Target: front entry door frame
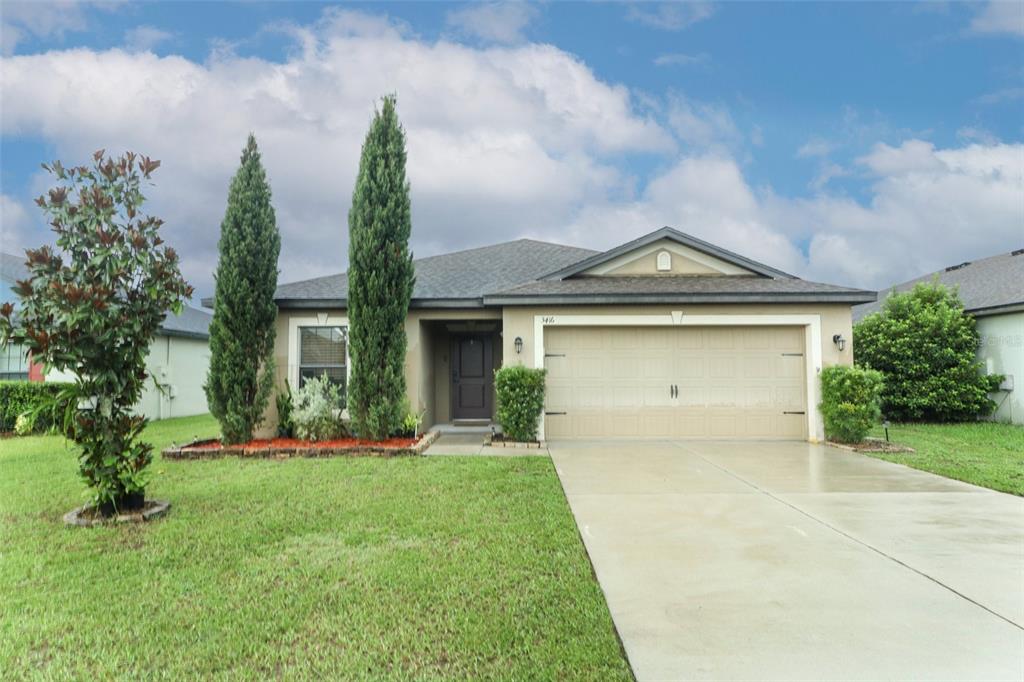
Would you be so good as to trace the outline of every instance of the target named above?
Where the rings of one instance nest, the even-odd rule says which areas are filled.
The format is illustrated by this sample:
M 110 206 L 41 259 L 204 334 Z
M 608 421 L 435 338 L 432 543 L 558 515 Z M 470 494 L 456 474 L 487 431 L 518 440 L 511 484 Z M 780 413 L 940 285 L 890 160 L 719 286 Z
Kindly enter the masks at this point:
M 450 383 L 450 396 L 452 420 L 491 420 L 493 415 L 494 339 L 492 334 L 476 333 L 457 333 L 452 335 L 450 354 L 451 362 Z

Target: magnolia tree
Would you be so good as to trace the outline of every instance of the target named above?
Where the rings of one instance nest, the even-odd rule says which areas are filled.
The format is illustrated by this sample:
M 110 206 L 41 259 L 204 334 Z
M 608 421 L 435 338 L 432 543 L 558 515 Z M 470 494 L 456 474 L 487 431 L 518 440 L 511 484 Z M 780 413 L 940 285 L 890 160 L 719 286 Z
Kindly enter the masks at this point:
M 14 287 L 21 301 L 17 313 L 9 302 L 0 309 L 0 338 L 23 345 L 49 368 L 73 373 L 76 379 L 60 398 L 68 404 L 60 427 L 64 435 L 80 446 L 80 473 L 94 492 L 97 504 L 104 511 L 142 506 L 152 446 L 138 439 L 147 419 L 132 413 L 148 377 L 144 360 L 154 336 L 169 309 L 178 313 L 193 291 L 180 274 L 177 254 L 158 236 L 163 220 L 139 213 L 144 200 L 141 186 L 161 163 L 129 152 L 118 158 L 105 157 L 102 150 L 94 153 L 92 166 L 65 167 L 58 161 L 42 167 L 59 181 L 57 186 L 36 201 L 51 223 L 60 253 L 46 246 L 26 252 L 30 276 Z

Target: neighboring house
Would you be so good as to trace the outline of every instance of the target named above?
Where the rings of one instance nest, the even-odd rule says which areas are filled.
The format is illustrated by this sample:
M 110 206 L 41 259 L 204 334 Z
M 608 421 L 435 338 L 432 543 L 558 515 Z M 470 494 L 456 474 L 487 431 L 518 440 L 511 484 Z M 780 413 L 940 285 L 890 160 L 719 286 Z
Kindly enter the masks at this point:
M 1024 248 L 1011 252 L 957 265 L 893 286 L 890 290 L 904 292 L 913 288 L 916 284 L 929 282 L 936 278 L 944 285 L 957 288 L 966 312 L 975 317 L 981 343 L 977 354 L 987 373 L 1005 375 L 1006 379 L 998 392 L 991 396 L 999 406 L 992 418 L 1024 425 L 1024 319 Z M 882 308 L 884 296 L 879 301 L 854 307 L 854 320 L 858 321 Z
M 146 362 L 150 376 L 138 407 L 139 412 L 154 420 L 205 413 L 208 412 L 203 384 L 206 379 L 210 358 L 208 329 L 212 316 L 207 312 L 186 306 L 179 317 L 170 312 L 156 334 Z M 74 375 L 64 372 L 52 371 L 44 376 L 41 365 L 32 363 L 23 347 L 16 345 L 0 348 L 0 379 L 19 379 L 33 381 L 57 381 L 72 380 Z M 19 302 L 17 296 L 10 290 L 17 280 L 29 277 L 23 257 L 0 253 L 1 280 L 0 293 L 3 301 Z M 162 392 L 156 388 L 153 379 L 165 388 Z
M 851 363 L 851 305 L 876 300 L 874 292 L 806 281 L 672 229 L 664 228 L 604 253 L 526 239 L 415 260 L 416 282 L 406 325 L 408 344 L 405 372 L 410 407 L 424 414 L 424 424 L 489 423 L 494 414 L 493 371 L 506 363 L 548 368 L 547 395 L 541 435 L 548 438 L 667 437 L 823 439 L 817 376 L 823 366 Z M 305 378 L 325 373 L 344 386 L 350 365 L 347 350 L 347 278 L 341 274 L 278 286 L 275 298 L 279 308 L 275 354 L 278 385 L 299 386 Z M 266 428 L 277 422 L 272 400 Z

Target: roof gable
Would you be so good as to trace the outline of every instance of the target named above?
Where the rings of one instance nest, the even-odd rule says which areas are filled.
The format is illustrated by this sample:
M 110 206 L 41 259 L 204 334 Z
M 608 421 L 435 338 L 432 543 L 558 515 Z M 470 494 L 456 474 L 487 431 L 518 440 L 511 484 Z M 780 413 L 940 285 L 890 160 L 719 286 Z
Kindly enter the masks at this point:
M 629 265 L 635 261 L 650 257 L 662 249 L 683 257 L 682 272 L 668 274 L 721 275 L 753 275 L 763 277 L 792 279 L 794 276 L 668 227 L 664 227 L 654 232 L 546 275 L 543 279 L 559 280 L 580 276 L 637 275 Z
M 700 275 L 704 276 L 757 275 L 755 272 L 681 244 L 671 239 L 663 238 L 647 245 L 634 249 L 580 272 L 577 276 L 661 276 Z

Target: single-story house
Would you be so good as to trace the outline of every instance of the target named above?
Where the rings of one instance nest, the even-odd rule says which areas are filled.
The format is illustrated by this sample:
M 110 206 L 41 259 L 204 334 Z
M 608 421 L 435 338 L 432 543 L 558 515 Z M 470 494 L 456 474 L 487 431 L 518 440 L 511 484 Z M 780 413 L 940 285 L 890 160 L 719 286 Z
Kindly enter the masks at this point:
M 163 391 L 158 390 L 151 380 L 147 384 L 137 410 L 153 420 L 207 413 L 208 409 L 203 388 L 209 365 L 209 327 L 212 317 L 210 313 L 186 306 L 180 316 L 170 312 L 158 330 L 147 358 L 147 371 L 164 387 Z M 42 366 L 33 362 L 23 347 L 12 344 L 0 349 L 0 380 L 57 381 L 69 381 L 74 379 L 70 373 L 55 371 L 44 374 Z M 3 301 L 17 302 L 17 297 L 11 290 L 16 281 L 29 277 L 23 257 L 2 253 L 0 257 L 0 295 Z
M 992 418 L 1001 421 L 1024 424 L 1024 348 L 1024 248 L 970 262 L 965 262 L 892 286 L 889 291 L 906 292 L 917 284 L 929 282 L 936 278 L 944 285 L 957 288 L 966 312 L 975 317 L 980 338 L 978 356 L 988 374 L 1001 374 L 1007 376 L 1000 390 L 991 396 L 998 407 Z M 854 320 L 858 321 L 881 309 L 884 299 L 854 307 Z
M 851 306 L 876 300 L 875 292 L 807 281 L 667 227 L 605 252 L 526 239 L 415 260 L 416 282 L 405 327 L 408 341 L 405 374 L 410 405 L 424 416 L 424 426 L 453 423 L 489 423 L 494 415 L 493 370 L 511 363 L 547 368 L 547 395 L 541 434 L 545 438 L 676 437 L 822 440 L 818 374 L 824 366 L 852 363 Z M 278 385 L 300 386 L 305 378 L 325 373 L 344 386 L 350 366 L 347 350 L 347 281 L 345 273 L 281 285 L 274 294 L 279 309 L 275 352 Z M 272 403 L 265 430 L 277 422 Z

